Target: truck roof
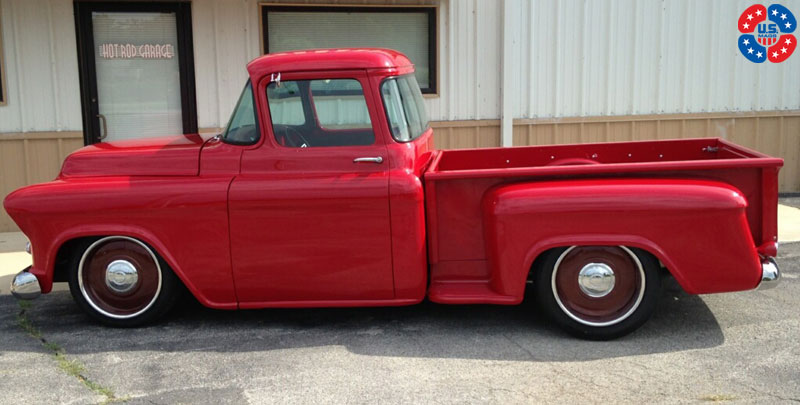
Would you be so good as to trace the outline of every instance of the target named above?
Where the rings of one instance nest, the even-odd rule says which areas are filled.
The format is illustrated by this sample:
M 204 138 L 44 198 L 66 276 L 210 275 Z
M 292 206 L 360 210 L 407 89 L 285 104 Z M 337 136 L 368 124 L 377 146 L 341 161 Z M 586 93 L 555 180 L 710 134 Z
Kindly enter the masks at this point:
M 405 55 L 395 50 L 379 48 L 342 48 L 340 49 L 318 49 L 294 51 L 268 54 L 255 59 L 246 66 L 250 75 L 261 75 L 273 72 L 360 69 L 404 67 L 413 65 Z

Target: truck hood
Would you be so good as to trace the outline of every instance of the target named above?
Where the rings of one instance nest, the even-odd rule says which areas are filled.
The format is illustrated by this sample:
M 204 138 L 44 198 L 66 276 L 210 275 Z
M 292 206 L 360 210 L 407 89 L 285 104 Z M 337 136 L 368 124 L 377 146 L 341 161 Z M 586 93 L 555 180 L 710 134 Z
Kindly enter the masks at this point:
M 199 171 L 200 152 L 206 141 L 215 135 L 187 134 L 183 135 L 99 143 L 84 147 L 70 154 L 64 161 L 61 172 L 61 177 L 120 176 L 196 176 Z

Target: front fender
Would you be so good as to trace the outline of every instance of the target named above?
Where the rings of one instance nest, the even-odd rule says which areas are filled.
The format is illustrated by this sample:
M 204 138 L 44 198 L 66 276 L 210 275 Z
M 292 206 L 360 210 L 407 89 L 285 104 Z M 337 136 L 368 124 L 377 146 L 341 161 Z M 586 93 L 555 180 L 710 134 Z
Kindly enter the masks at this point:
M 231 178 L 167 177 L 160 178 L 120 177 L 90 178 L 55 181 L 21 188 L 10 194 L 4 201 L 6 210 L 30 240 L 33 248 L 33 265 L 31 272 L 38 277 L 43 293 L 51 291 L 57 252 L 65 242 L 80 237 L 114 235 L 122 235 L 140 239 L 155 248 L 199 301 L 210 308 L 233 309 L 237 306 L 233 283 L 228 236 L 227 193 Z
M 696 294 L 751 289 L 757 286 L 761 273 L 760 261 L 745 214 L 747 202 L 739 190 L 727 184 L 713 181 L 669 179 L 592 179 L 512 184 L 495 187 L 485 194 L 482 204 L 492 288 L 501 294 L 519 296 L 524 292 L 525 281 L 535 259 L 546 250 L 557 247 L 575 245 L 625 245 L 646 250 L 659 259 L 687 292 Z

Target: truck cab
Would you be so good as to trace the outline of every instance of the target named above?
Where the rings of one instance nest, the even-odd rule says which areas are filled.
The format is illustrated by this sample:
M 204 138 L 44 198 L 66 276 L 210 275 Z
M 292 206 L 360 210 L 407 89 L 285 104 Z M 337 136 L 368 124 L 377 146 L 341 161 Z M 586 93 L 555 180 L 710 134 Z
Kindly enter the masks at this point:
M 432 155 L 432 133 L 411 62 L 401 54 L 386 50 L 364 50 L 359 57 L 346 58 L 342 52 L 324 51 L 269 55 L 248 65 L 250 78 L 229 124 L 218 143 L 205 147 L 241 151 L 240 169 L 229 190 L 230 235 L 234 277 L 238 285 L 237 294 L 240 307 L 261 307 L 277 301 L 321 305 L 375 301 L 418 302 L 424 297 L 426 282 L 425 235 L 422 171 Z

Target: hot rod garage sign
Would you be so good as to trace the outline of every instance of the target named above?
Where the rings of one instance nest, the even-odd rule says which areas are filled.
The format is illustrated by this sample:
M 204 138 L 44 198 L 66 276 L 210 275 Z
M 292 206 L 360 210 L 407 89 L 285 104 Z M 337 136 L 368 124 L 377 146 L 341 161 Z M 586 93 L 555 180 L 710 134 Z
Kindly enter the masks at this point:
M 105 59 L 171 59 L 175 56 L 173 44 L 146 44 L 142 45 L 124 44 L 101 44 L 99 47 L 99 56 Z

